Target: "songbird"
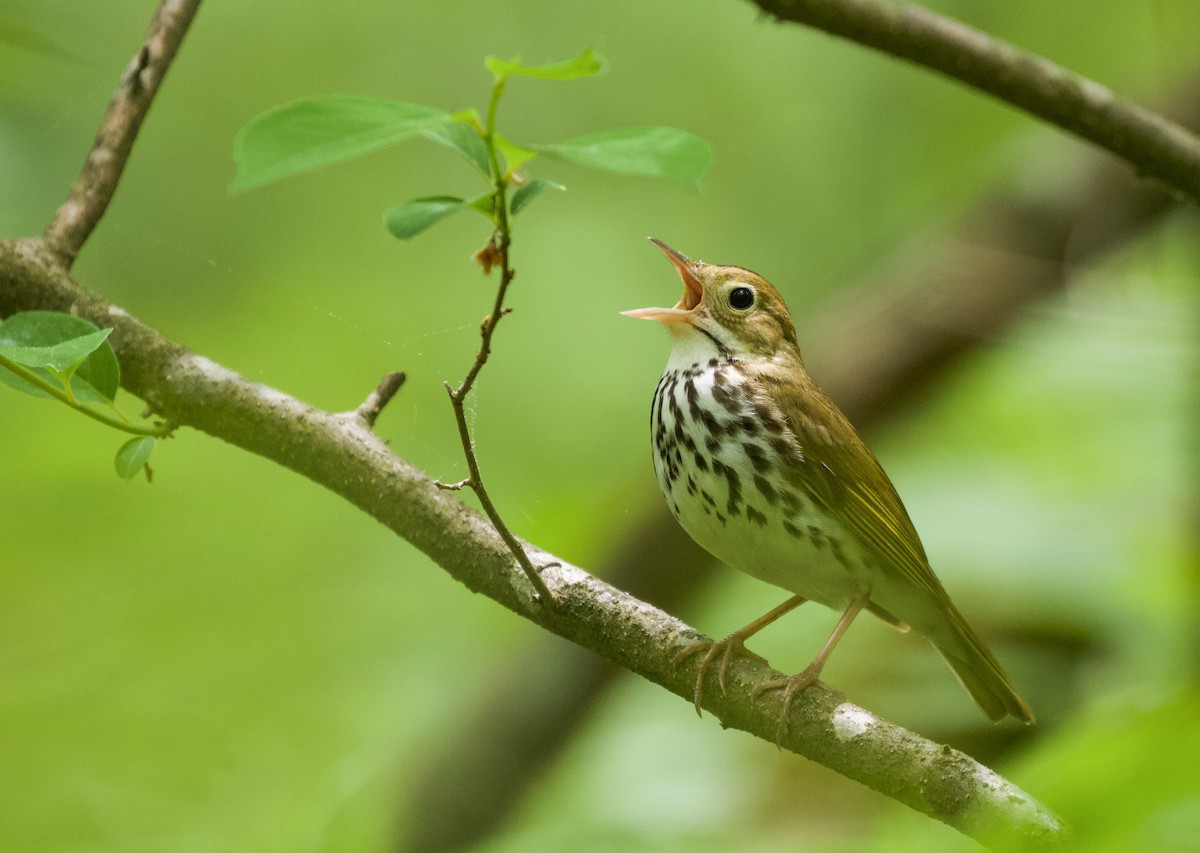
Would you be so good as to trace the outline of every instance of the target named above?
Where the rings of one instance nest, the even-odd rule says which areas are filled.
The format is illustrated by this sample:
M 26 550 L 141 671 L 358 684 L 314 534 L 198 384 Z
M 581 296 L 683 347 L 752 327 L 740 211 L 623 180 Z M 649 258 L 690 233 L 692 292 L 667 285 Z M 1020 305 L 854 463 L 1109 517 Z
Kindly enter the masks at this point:
M 653 397 L 651 417 L 653 466 L 670 509 L 685 531 L 712 555 L 733 567 L 794 593 L 786 602 L 722 640 L 696 642 L 676 658 L 705 652 L 694 686 L 694 704 L 699 714 L 706 673 L 716 659 L 718 683 L 724 693 L 726 671 L 734 654 L 762 659 L 745 648 L 746 639 L 809 599 L 843 614 L 810 665 L 796 675 L 763 683 L 755 692 L 783 688 L 780 737 L 794 696 L 816 682 L 834 647 L 864 608 L 901 630 L 911 628 L 932 642 L 983 712 L 995 722 L 1009 715 L 1032 724 L 1034 716 L 997 661 L 958 611 L 932 570 L 917 533 L 891 481 L 848 420 L 806 372 L 788 309 L 777 290 L 761 276 L 741 267 L 698 263 L 651 237 L 676 268 L 685 290 L 674 308 L 645 308 L 622 312 L 628 316 L 659 321 L 670 333 L 672 350 Z

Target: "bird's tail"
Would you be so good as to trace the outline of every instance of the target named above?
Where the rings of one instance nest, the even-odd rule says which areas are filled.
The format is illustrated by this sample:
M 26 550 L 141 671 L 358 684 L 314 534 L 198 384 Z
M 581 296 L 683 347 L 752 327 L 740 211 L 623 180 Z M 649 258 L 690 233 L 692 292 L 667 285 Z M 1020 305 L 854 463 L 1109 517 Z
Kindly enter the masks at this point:
M 1034 723 L 1034 715 L 1026 701 L 1018 694 L 999 663 L 953 605 L 948 602 L 948 628 L 953 628 L 953 637 L 945 630 L 940 632 L 943 636 L 930 638 L 950 666 L 960 682 L 987 716 L 997 723 L 1009 714 L 1029 724 Z

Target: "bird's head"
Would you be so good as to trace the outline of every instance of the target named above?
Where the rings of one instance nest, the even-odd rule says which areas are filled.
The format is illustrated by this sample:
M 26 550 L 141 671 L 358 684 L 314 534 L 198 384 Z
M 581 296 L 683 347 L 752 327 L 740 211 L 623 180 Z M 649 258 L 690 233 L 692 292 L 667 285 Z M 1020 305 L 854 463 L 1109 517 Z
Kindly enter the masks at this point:
M 712 349 L 724 357 L 799 357 L 794 327 L 783 299 L 772 285 L 756 273 L 739 267 L 714 265 L 692 260 L 656 239 L 650 238 L 664 253 L 678 272 L 684 285 L 683 296 L 673 308 L 643 308 L 622 312 L 625 316 L 656 320 L 666 326 L 676 344 L 690 344 Z

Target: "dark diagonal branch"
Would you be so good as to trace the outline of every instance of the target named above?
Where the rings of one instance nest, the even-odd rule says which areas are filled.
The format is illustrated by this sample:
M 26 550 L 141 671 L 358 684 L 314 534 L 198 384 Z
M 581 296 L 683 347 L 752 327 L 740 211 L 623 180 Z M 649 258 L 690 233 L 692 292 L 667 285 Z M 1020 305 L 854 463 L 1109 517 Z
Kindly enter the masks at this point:
M 198 8 L 200 0 L 162 0 L 151 22 L 143 43 L 130 62 L 122 76 L 79 175 L 66 200 L 58 209 L 44 233 L 47 244 L 69 268 L 105 212 L 113 196 L 143 120 Z
M 775 18 L 816 28 L 940 72 L 1015 106 L 1127 160 L 1140 176 L 1153 178 L 1187 196 L 1194 204 L 1200 204 L 1200 138 L 1152 111 L 1122 99 L 1106 87 L 1035 54 L 912 3 L 877 0 L 753 0 L 757 6 Z
M 558 602 L 556 609 L 542 606 L 490 521 L 437 487 L 432 479 L 396 455 L 359 420 L 325 412 L 267 386 L 253 382 L 170 341 L 119 308 L 82 289 L 41 241 L 35 239 L 0 243 L 0 317 L 35 308 L 69 312 L 115 329 L 110 339 L 123 366 L 122 385 L 171 423 L 195 428 L 289 468 L 336 493 L 411 543 L 471 590 L 487 596 L 525 618 L 690 700 L 695 678 L 695 664 L 675 665 L 674 656 L 700 636 L 684 623 L 566 563 L 542 571 Z M 967 756 L 891 724 L 847 702 L 835 692 L 819 685 L 793 704 L 784 746 L 977 838 L 1025 846 L 1058 838 L 1060 822 L 1032 797 Z M 753 697 L 754 686 L 779 674 L 755 662 L 739 659 L 731 669 L 728 695 L 710 690 L 703 706 L 726 725 L 774 742 L 780 711 L 778 696 Z M 544 565 L 560 561 L 523 543 Z

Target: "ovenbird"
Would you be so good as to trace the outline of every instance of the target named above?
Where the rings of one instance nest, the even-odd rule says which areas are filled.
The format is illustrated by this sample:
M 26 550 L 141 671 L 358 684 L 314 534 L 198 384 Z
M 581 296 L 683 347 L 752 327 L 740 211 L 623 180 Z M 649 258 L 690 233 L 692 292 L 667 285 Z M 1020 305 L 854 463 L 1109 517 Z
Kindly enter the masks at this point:
M 678 659 L 704 651 L 693 693 L 699 713 L 706 673 L 716 660 L 720 688 L 733 655 L 757 656 L 745 649 L 745 640 L 804 601 L 814 600 L 843 614 L 811 664 L 796 676 L 764 683 L 756 690 L 784 689 L 781 735 L 793 697 L 817 680 L 835 645 L 864 608 L 904 631 L 910 627 L 933 643 L 980 708 L 995 722 L 1010 714 L 1030 724 L 1034 716 L 987 648 L 963 618 L 932 571 L 920 539 L 888 476 L 843 414 L 805 371 L 790 315 L 778 291 L 759 275 L 742 268 L 696 262 L 654 239 L 681 276 L 685 292 L 676 307 L 636 309 L 624 315 L 660 321 L 670 333 L 672 350 L 654 395 L 651 419 L 654 469 L 671 510 L 688 534 L 718 559 L 757 578 L 795 593 L 788 601 L 719 642 L 704 641 L 686 648 Z

